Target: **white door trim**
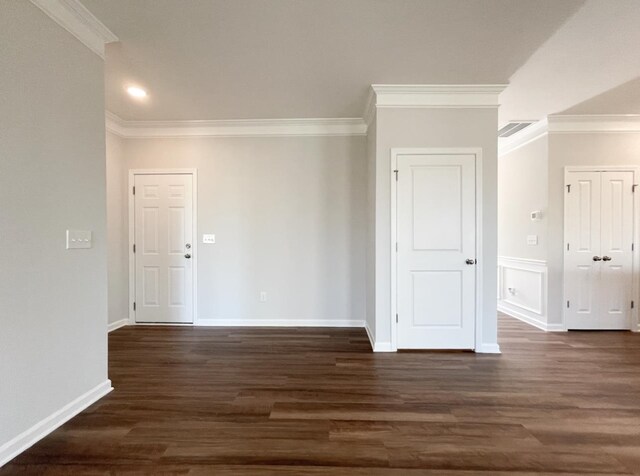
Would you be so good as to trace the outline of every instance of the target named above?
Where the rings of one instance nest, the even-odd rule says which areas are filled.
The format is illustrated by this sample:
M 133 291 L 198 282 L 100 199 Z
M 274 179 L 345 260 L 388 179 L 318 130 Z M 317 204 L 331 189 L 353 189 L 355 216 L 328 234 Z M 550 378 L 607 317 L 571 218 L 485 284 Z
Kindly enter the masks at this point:
M 563 293 L 562 310 L 562 326 L 565 331 L 567 328 L 567 309 L 566 305 L 567 299 L 567 294 L 565 278 L 566 274 L 565 266 L 566 244 L 568 240 L 566 227 L 568 210 L 568 206 L 565 193 L 568 182 L 569 174 L 573 172 L 632 172 L 634 177 L 633 181 L 636 185 L 640 178 L 640 167 L 636 166 L 565 166 L 564 171 L 563 204 L 564 209 L 563 218 L 563 247 L 562 278 Z M 640 270 L 640 191 L 633 194 L 633 237 L 634 249 L 632 253 L 632 295 L 636 297 L 640 296 L 640 280 L 638 276 L 638 270 Z M 640 323 L 638 309 L 640 305 L 640 298 L 631 311 L 631 315 L 630 330 L 634 332 L 640 332 Z
M 391 195 L 391 240 L 390 244 L 391 258 L 391 287 L 390 291 L 391 297 L 391 341 L 392 351 L 397 351 L 397 324 L 396 320 L 397 310 L 397 255 L 396 251 L 397 233 L 397 183 L 395 173 L 398 168 L 398 157 L 404 155 L 450 155 L 471 154 L 475 155 L 476 177 L 476 253 L 477 263 L 475 267 L 476 271 L 476 292 L 475 345 L 474 350 L 482 349 L 483 307 L 483 273 L 484 265 L 483 261 L 482 228 L 482 148 L 391 148 Z
M 146 325 L 142 323 L 136 323 L 133 305 L 135 301 L 135 256 L 133 252 L 133 246 L 135 239 L 135 223 L 134 219 L 135 211 L 135 204 L 133 190 L 136 175 L 192 175 L 192 190 L 193 218 L 192 222 L 193 238 L 192 248 L 193 262 L 193 316 L 192 323 L 184 324 L 164 324 L 167 325 L 195 325 L 197 321 L 197 294 L 198 284 L 197 280 L 198 247 L 197 222 L 197 169 L 191 168 L 177 168 L 175 169 L 130 169 L 128 176 L 128 224 L 129 234 L 128 244 L 129 266 L 129 304 L 128 325 Z M 149 324 L 152 325 L 163 325 L 161 324 Z

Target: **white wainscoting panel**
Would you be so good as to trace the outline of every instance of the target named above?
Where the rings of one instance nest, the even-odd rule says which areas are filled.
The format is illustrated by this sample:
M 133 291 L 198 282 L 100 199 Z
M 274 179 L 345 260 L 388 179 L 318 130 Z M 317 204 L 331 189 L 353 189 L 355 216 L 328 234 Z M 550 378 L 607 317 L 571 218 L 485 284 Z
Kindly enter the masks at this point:
M 547 268 L 546 261 L 509 257 L 498 257 L 498 310 L 502 312 L 546 331 L 555 330 L 561 330 L 547 324 Z

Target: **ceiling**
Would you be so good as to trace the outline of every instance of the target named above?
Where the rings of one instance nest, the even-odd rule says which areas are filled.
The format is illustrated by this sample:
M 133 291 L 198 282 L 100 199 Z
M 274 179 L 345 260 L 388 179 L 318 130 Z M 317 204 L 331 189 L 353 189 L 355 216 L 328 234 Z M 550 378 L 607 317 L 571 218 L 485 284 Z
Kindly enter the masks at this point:
M 106 103 L 109 110 L 126 120 L 164 120 L 362 117 L 370 84 L 439 84 L 506 83 L 543 43 L 584 4 L 583 0 L 190 0 L 82 0 L 86 7 L 120 38 L 120 42 L 106 46 Z M 126 95 L 125 87 L 132 84 L 148 89 L 149 97 L 144 101 L 134 101 Z
M 640 76 L 621 85 L 574 106 L 562 112 L 562 114 L 576 115 L 603 114 L 640 114 Z
M 562 25 L 510 78 L 509 85 L 500 97 L 500 126 L 507 120 L 537 120 L 549 115 L 563 113 L 582 103 L 620 86 L 640 76 L 640 55 L 637 50 L 640 43 L 640 0 L 587 0 L 583 6 Z M 583 113 L 589 110 L 594 114 L 604 110 L 615 111 L 620 108 L 639 114 L 640 108 L 631 109 L 633 103 L 625 104 L 614 95 L 603 96 L 597 105 L 582 109 Z M 603 103 L 611 100 L 611 104 Z

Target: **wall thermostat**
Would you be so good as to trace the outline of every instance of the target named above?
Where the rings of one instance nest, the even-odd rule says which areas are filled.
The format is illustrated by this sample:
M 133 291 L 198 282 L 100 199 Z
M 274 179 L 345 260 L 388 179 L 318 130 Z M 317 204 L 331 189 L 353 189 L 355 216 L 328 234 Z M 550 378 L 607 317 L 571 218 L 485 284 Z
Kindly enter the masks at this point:
M 531 213 L 531 220 L 534 221 L 540 221 L 542 218 L 542 211 L 534 211 L 532 212 Z

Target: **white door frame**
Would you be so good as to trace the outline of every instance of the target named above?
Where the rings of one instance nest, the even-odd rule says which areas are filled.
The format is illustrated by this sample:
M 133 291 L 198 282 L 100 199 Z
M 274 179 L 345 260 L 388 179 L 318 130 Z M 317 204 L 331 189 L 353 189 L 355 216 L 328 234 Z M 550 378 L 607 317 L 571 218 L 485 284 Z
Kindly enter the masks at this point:
M 128 188 L 127 192 L 128 200 L 128 214 L 129 242 L 128 252 L 129 254 L 129 312 L 128 325 L 177 325 L 184 326 L 195 325 L 197 321 L 197 264 L 199 255 L 198 250 L 197 219 L 197 169 L 185 168 L 177 168 L 175 169 L 130 169 L 128 176 Z M 133 247 L 135 239 L 135 202 L 133 193 L 133 189 L 136 175 L 192 175 L 192 202 L 193 210 L 192 219 L 193 241 L 192 245 L 193 299 L 193 316 L 192 323 L 137 323 L 135 319 L 135 312 L 133 307 L 135 300 L 135 255 L 133 252 Z
M 398 157 L 405 155 L 475 155 L 476 198 L 476 257 L 477 263 L 475 267 L 476 274 L 475 303 L 475 350 L 480 349 L 482 345 L 483 313 L 483 273 L 484 265 L 483 261 L 482 230 L 482 174 L 483 170 L 482 155 L 482 148 L 391 148 L 391 240 L 390 244 L 391 258 L 391 324 L 391 341 L 392 351 L 397 351 L 397 324 L 396 320 L 397 310 L 397 255 L 396 251 L 397 233 L 397 183 L 395 173 L 398 168 Z
M 569 174 L 573 172 L 633 172 L 633 183 L 636 184 L 640 178 L 640 167 L 636 166 L 566 166 L 564 169 L 564 180 L 563 199 L 564 203 L 563 224 L 563 249 L 562 276 L 563 295 L 562 308 L 562 325 L 564 330 L 567 330 L 567 309 L 566 305 L 567 299 L 565 264 L 567 236 L 568 231 L 566 225 L 567 221 L 568 207 L 565 190 L 568 183 Z M 631 309 L 630 330 L 634 332 L 640 332 L 640 325 L 638 311 L 640 304 L 640 280 L 637 275 L 640 268 L 640 241 L 639 236 L 640 226 L 640 192 L 633 193 L 633 237 L 634 249 L 632 253 L 632 296 L 638 298 L 633 309 Z

